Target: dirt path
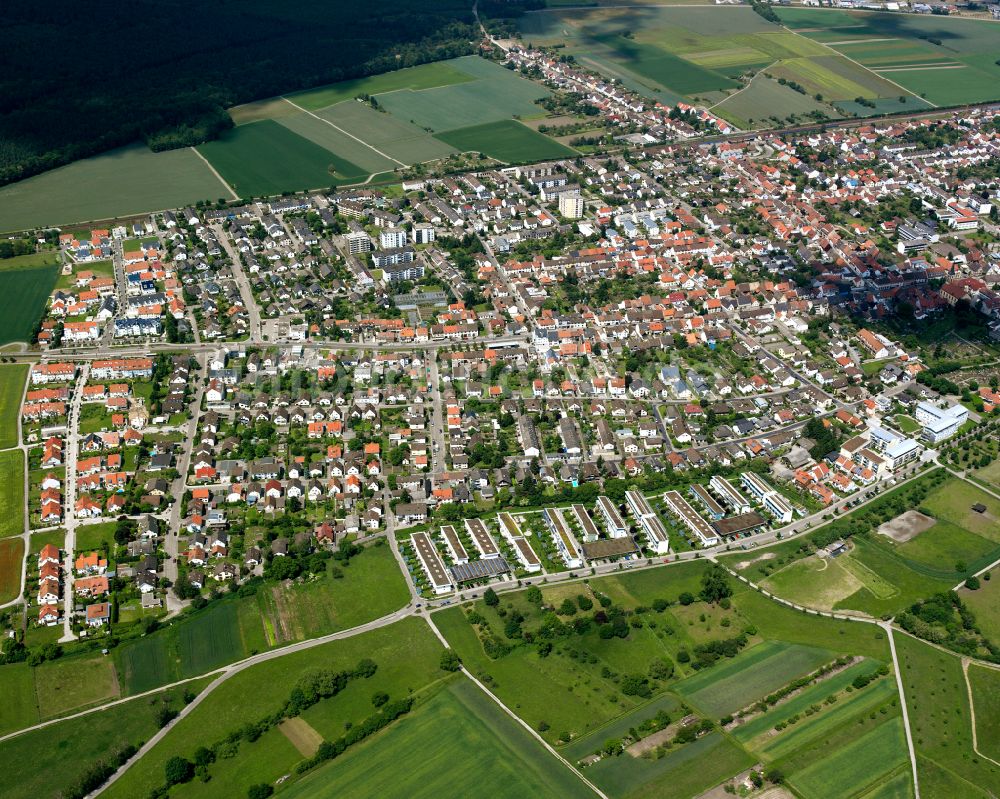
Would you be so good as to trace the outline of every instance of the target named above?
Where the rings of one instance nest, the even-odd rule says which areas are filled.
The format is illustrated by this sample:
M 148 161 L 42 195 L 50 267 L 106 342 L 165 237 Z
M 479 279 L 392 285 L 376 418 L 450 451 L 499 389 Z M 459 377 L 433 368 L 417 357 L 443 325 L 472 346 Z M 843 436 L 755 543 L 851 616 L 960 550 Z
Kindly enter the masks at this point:
M 995 765 L 1000 766 L 1000 762 L 984 754 L 978 747 L 976 716 L 974 699 L 968 672 L 970 661 L 968 657 L 962 657 L 961 662 L 967 693 L 970 712 L 970 717 L 972 732 L 972 744 L 974 752 L 981 757 L 987 760 Z

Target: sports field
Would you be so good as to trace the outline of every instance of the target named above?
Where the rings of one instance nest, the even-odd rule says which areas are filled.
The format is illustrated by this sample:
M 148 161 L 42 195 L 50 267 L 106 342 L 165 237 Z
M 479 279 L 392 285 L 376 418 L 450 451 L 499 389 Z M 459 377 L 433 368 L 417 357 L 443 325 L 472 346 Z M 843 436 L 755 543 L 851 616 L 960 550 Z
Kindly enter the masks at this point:
M 573 157 L 577 152 L 535 131 L 515 120 L 502 120 L 440 133 L 437 138 L 460 152 L 481 152 L 490 157 L 506 163 L 521 163 L 538 160 Z
M 745 651 L 734 658 L 678 683 L 673 689 L 710 717 L 717 718 L 745 707 L 796 678 L 811 672 L 834 658 L 833 653 L 827 650 L 768 641 Z
M 137 144 L 91 158 L 0 188 L 0 227 L 4 231 L 103 219 L 177 207 L 202 200 L 229 197 L 223 185 L 193 150 L 187 148 L 154 153 L 144 146 Z
M 263 120 L 229 130 L 219 139 L 199 146 L 198 151 L 210 161 L 236 193 L 243 197 L 270 195 L 292 190 L 323 188 L 339 183 L 362 179 L 367 173 L 360 167 L 326 149 L 273 120 Z
M 24 543 L 22 538 L 0 539 L 0 605 L 14 600 L 19 595 L 21 584 L 21 574 L 24 552 Z
M 365 742 L 291 786 L 285 794 L 291 799 L 297 797 L 350 799 L 374 796 L 403 799 L 473 796 L 518 797 L 589 797 L 593 794 L 569 768 L 560 763 L 470 681 L 464 678 L 454 681 L 376 738 Z
M 17 446 L 17 430 L 20 405 L 29 368 L 28 364 L 8 364 L 0 366 L 0 450 Z
M 44 313 L 47 300 L 57 279 L 59 268 L 53 265 L 27 269 L 0 271 L 0 295 L 5 298 L 5 311 L 0 322 L 0 345 L 16 341 L 29 342 L 36 326 Z M 0 189 L 0 206 L 3 204 L 2 193 L 4 189 Z M 0 207 L 0 215 L 4 213 Z

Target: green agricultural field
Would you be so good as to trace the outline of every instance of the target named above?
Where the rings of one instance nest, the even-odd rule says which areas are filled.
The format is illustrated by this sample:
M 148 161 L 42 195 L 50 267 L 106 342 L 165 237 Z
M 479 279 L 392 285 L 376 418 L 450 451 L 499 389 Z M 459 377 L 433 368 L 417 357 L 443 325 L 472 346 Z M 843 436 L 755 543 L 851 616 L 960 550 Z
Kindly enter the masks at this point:
M 897 634 L 895 638 L 914 743 L 918 759 L 918 776 L 922 793 L 931 796 L 949 796 L 980 797 L 1000 793 L 1000 767 L 975 756 L 972 748 L 971 723 L 968 694 L 960 658 L 904 634 Z M 934 785 L 946 785 L 956 792 L 938 793 L 927 787 L 928 783 Z
M 759 736 L 764 736 L 761 743 L 767 743 L 776 724 L 787 723 L 794 716 L 800 715 L 814 704 L 819 705 L 831 695 L 838 695 L 848 687 L 856 677 L 874 674 L 881 664 L 871 660 L 864 659 L 828 677 L 819 680 L 801 690 L 793 697 L 753 717 L 749 721 L 734 728 L 730 733 L 737 741 L 747 744 Z
M 30 726 L 38 722 L 39 715 L 34 686 L 34 675 L 31 667 L 24 662 L 0 666 L 0 696 L 4 696 L 4 701 L 0 703 L 0 735 Z
M 183 687 L 156 695 L 152 698 L 139 699 L 77 718 L 60 722 L 6 741 L 0 747 L 0 794 L 7 799 L 37 799 L 42 796 L 59 796 L 76 784 L 86 771 L 100 759 L 111 755 L 125 745 L 139 746 L 157 731 L 156 714 L 164 703 L 178 711 L 182 706 Z M 201 687 L 196 684 L 186 688 L 196 691 Z M 29 687 L 27 693 L 34 700 L 34 694 Z
M 444 796 L 547 797 L 586 797 L 594 795 L 571 770 L 557 761 L 472 683 L 464 679 L 453 682 L 392 726 L 386 733 L 366 742 L 288 788 L 287 797 L 359 799 L 376 795 L 390 799 L 419 799 Z
M 765 76 L 757 76 L 749 87 L 719 104 L 713 109 L 715 113 L 731 121 L 742 128 L 749 128 L 764 122 L 767 116 L 775 116 L 781 119 L 785 119 L 791 116 L 803 116 L 815 112 L 830 113 L 830 107 L 817 101 L 811 96 L 802 94 Z
M 693 742 L 671 750 L 659 759 L 633 758 L 626 754 L 611 758 L 605 758 L 584 770 L 584 775 L 611 797 L 624 797 L 628 799 L 686 799 L 696 796 L 753 765 L 754 761 L 746 752 L 718 732 L 712 732 Z
M 456 67 L 462 59 L 430 63 L 360 79 L 341 82 L 288 95 L 296 104 L 309 110 L 319 110 L 364 94 L 375 95 L 399 91 L 416 91 L 468 82 L 475 79 L 468 72 Z
M 0 539 L 0 604 L 5 604 L 17 598 L 20 593 L 24 551 L 24 543 L 22 538 Z
M 0 188 L 0 226 L 7 230 L 21 230 L 44 225 L 66 225 L 71 223 L 107 219 L 180 206 L 202 200 L 229 196 L 225 188 L 193 149 L 181 149 L 154 153 L 144 146 L 137 144 L 91 158 Z
M 0 271 L 0 295 L 5 297 L 5 312 L 0 323 L 0 345 L 12 342 L 30 342 L 37 325 L 44 314 L 47 301 L 57 279 L 59 268 L 54 265 L 34 268 Z M 3 192 L 10 186 L 0 190 L 0 216 L 3 215 Z
M 902 718 L 897 717 L 879 726 L 791 777 L 791 785 L 809 799 L 824 799 L 832 794 L 838 796 L 854 796 L 875 786 L 889 775 L 899 770 L 909 763 Z
M 418 127 L 438 132 L 509 119 L 515 116 L 531 116 L 544 111 L 534 101 L 550 94 L 544 87 L 498 65 L 475 56 L 467 56 L 447 63 L 472 79 L 466 82 L 418 90 L 403 90 L 377 94 L 377 100 L 382 108 L 401 121 L 409 122 Z
M 284 191 L 324 188 L 337 183 L 350 182 L 365 178 L 367 174 L 362 168 L 305 138 L 273 120 L 263 120 L 229 130 L 218 139 L 199 146 L 198 151 L 210 161 L 236 193 L 244 197 L 278 194 Z
M 795 679 L 811 672 L 834 658 L 834 654 L 828 650 L 768 641 L 745 651 L 733 659 L 706 670 L 675 685 L 673 690 L 712 718 L 718 718 L 750 705 L 757 700 Z
M 1000 670 L 970 663 L 967 672 L 968 685 L 971 689 L 976 721 L 976 728 L 978 748 L 986 756 L 1000 761 Z
M 439 134 L 437 138 L 456 150 L 466 152 L 481 152 L 490 157 L 506 163 L 522 163 L 532 161 L 572 157 L 576 154 L 574 150 L 514 120 L 502 120 L 458 129 Z
M 44 720 L 119 697 L 119 689 L 114 667 L 110 658 L 101 654 L 94 657 L 64 657 L 57 660 L 44 663 L 35 669 L 35 690 L 40 717 Z
M 359 170 L 373 173 L 395 169 L 400 164 L 385 155 L 378 152 L 363 141 L 359 141 L 334 127 L 318 115 L 302 112 L 279 119 L 279 123 L 296 134 L 318 145 L 327 151 L 336 153 L 356 165 Z M 365 135 L 355 133 L 361 138 Z
M 24 486 L 24 473 L 25 465 L 23 452 L 17 449 L 0 451 L 0 538 L 8 536 L 19 535 L 24 532 L 25 509 Z
M 423 129 L 390 114 L 377 111 L 366 104 L 354 101 L 346 101 L 323 110 L 318 115 L 397 160 L 409 164 L 438 159 L 453 154 L 455 150 Z M 372 171 L 380 171 L 397 166 L 393 161 L 390 166 Z
M 0 366 L 0 450 L 17 446 L 17 432 L 21 401 L 29 368 L 29 364 L 8 364 Z
M 146 795 L 162 781 L 164 763 L 174 754 L 189 757 L 199 745 L 211 746 L 248 721 L 276 712 L 283 706 L 295 681 L 304 673 L 318 668 L 351 669 L 363 658 L 371 658 L 378 666 L 378 671 L 354 693 L 351 688 L 310 708 L 304 716 L 309 724 L 331 738 L 343 734 L 345 720 L 359 721 L 372 713 L 371 692 L 382 690 L 392 697 L 401 697 L 417 691 L 445 675 L 438 666 L 442 648 L 424 620 L 413 618 L 357 636 L 314 647 L 259 664 L 238 673 L 209 694 L 196 710 L 180 722 L 145 757 L 105 792 L 109 799 L 127 799 Z M 184 788 L 213 798 L 212 783 L 195 782 Z M 268 749 L 246 746 L 247 752 L 259 758 L 269 759 Z M 270 782 L 288 773 L 276 759 Z M 238 795 L 244 797 L 248 786 L 244 783 Z M 220 780 L 230 779 L 220 772 Z

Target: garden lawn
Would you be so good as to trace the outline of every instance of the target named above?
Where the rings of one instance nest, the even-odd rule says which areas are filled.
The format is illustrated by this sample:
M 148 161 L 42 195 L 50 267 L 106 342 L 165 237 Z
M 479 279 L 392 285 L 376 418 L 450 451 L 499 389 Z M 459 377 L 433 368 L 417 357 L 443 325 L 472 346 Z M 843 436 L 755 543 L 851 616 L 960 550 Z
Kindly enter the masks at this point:
M 967 670 L 968 682 L 971 689 L 976 721 L 977 743 L 979 750 L 986 756 L 1000 761 L 1000 670 L 970 663 Z
M 594 795 L 573 772 L 555 759 L 519 725 L 469 680 L 461 679 L 451 683 L 383 733 L 348 750 L 344 755 L 291 786 L 285 794 L 291 799 L 297 797 L 350 799 L 377 796 L 387 799 L 436 799 L 440 797 L 486 796 L 515 799 L 521 797 L 589 797 Z
M 492 158 L 507 163 L 520 163 L 539 160 L 571 157 L 576 154 L 574 150 L 514 120 L 502 120 L 458 129 L 439 134 L 437 138 L 456 150 L 466 152 L 481 152 Z
M 25 508 L 24 485 L 24 455 L 20 449 L 0 451 L 0 538 L 15 535 L 21 535 L 24 531 Z
M 199 146 L 198 151 L 213 164 L 236 193 L 243 197 L 270 195 L 290 191 L 328 187 L 337 183 L 362 179 L 368 174 L 362 168 L 272 120 L 262 120 L 229 130 L 218 139 Z
M 0 540 L 0 604 L 4 604 L 17 598 L 20 592 L 24 552 L 24 542 L 22 538 L 15 537 Z
M 769 641 L 746 650 L 730 660 L 725 660 L 673 686 L 675 691 L 711 717 L 718 718 L 745 707 L 796 678 L 801 677 L 833 659 L 833 653 L 828 650 Z

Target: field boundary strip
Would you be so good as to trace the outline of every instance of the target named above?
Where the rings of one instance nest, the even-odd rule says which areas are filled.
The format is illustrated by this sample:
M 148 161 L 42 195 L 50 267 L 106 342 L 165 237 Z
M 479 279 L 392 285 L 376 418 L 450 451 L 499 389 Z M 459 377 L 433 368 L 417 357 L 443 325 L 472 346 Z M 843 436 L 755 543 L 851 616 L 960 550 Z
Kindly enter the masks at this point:
M 309 115 L 369 148 L 374 152 L 383 157 L 401 166 L 408 166 L 404 162 L 380 150 L 369 143 L 335 124 L 331 121 L 319 116 L 315 113 L 295 103 L 287 97 L 282 97 L 283 100 L 291 105 L 295 108 Z
M 220 182 L 231 195 L 231 199 L 236 200 L 241 199 L 235 191 L 225 180 L 222 176 L 208 160 L 198 151 L 196 147 L 192 146 L 190 148 L 206 165 L 212 173 Z

